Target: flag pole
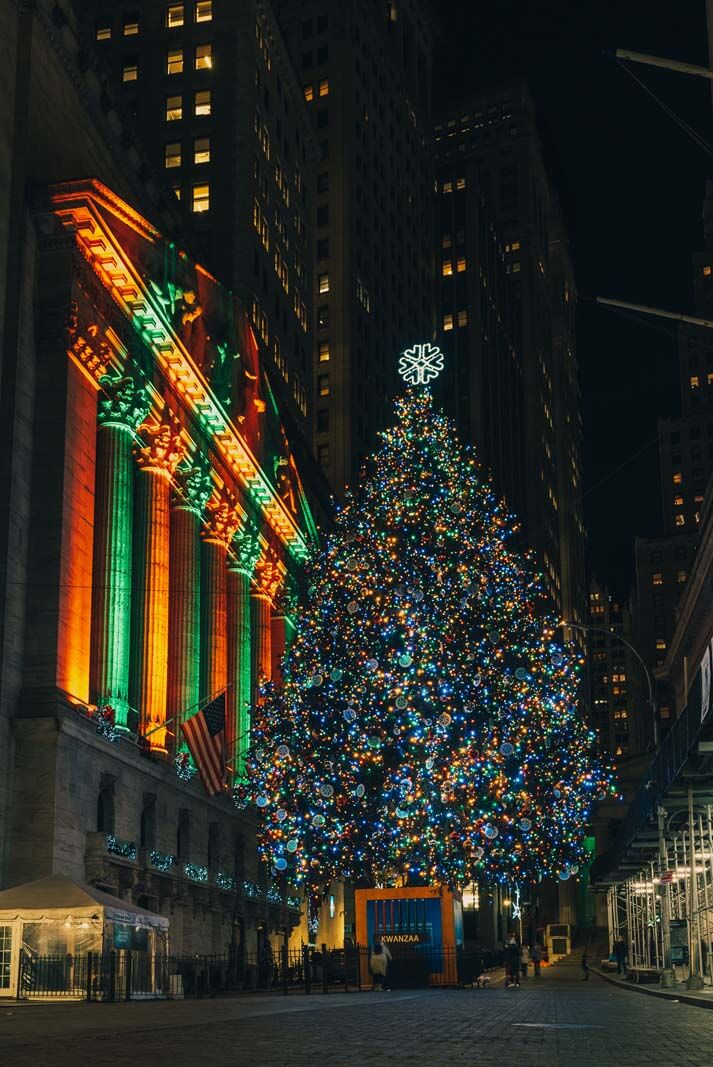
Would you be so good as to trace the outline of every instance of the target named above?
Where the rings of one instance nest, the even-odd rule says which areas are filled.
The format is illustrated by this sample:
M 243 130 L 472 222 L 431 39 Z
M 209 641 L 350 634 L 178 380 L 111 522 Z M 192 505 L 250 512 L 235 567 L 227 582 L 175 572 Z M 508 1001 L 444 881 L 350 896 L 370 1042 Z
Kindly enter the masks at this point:
M 196 708 L 200 711 L 200 708 L 210 703 L 228 690 L 234 683 L 230 682 L 225 686 L 207 698 L 202 698 L 192 705 L 182 710 L 172 717 L 157 725 L 142 735 L 142 739 L 146 739 L 156 732 L 164 729 L 169 725 L 187 716 L 189 712 Z

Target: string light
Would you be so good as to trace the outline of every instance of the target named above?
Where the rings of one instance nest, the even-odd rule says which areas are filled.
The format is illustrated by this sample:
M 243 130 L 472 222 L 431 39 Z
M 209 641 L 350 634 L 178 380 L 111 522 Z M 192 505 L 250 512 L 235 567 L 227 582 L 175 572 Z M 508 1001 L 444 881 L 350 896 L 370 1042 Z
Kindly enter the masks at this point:
M 390 885 L 405 877 L 461 886 L 480 878 L 516 884 L 534 883 L 551 873 L 564 880 L 585 858 L 582 839 L 596 798 L 613 790 L 611 769 L 595 757 L 595 739 L 576 708 L 582 663 L 576 646 L 556 640 L 557 623 L 531 558 L 509 547 L 516 525 L 471 451 L 459 442 L 449 421 L 435 409 L 429 389 L 411 389 L 397 404 L 397 424 L 386 433 L 357 490 L 347 500 L 323 551 L 308 563 L 306 590 L 297 617 L 297 634 L 283 665 L 283 685 L 267 685 L 253 713 L 253 741 L 247 760 L 247 782 L 236 789 L 237 804 L 255 803 L 261 813 L 260 848 L 271 870 L 315 892 L 339 876 Z

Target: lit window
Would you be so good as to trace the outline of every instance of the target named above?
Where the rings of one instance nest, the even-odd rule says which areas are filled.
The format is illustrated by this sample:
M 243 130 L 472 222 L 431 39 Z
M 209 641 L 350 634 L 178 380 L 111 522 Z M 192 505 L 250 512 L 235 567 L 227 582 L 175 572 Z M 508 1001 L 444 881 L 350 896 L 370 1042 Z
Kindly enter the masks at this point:
M 442 263 L 442 276 L 451 276 L 453 273 L 452 260 L 444 260 Z
M 198 184 L 193 186 L 192 193 L 192 211 L 195 213 L 203 213 L 208 211 L 210 207 L 210 188 L 208 184 Z
M 318 274 L 318 290 L 320 294 L 328 293 L 330 291 L 329 274 L 328 272 Z
M 123 32 L 124 36 L 131 36 L 138 35 L 139 31 L 139 19 L 137 13 L 132 13 L 124 16 L 123 27 Z
M 678 485 L 682 484 L 682 475 L 679 471 L 673 474 L 673 484 Z
M 685 518 L 683 514 L 677 513 L 675 517 L 675 525 L 681 527 L 685 525 Z
M 184 4 L 175 4 L 173 5 L 169 5 L 166 12 L 166 26 L 169 28 L 176 28 L 184 25 Z
M 463 190 L 466 186 L 466 181 L 464 177 L 459 177 L 456 181 L 456 190 Z
M 96 25 L 95 36 L 96 41 L 102 41 L 111 39 L 112 31 L 111 25 L 106 23 Z
M 174 121 L 182 119 L 182 96 L 170 96 L 166 98 L 166 104 L 165 117 L 166 121 Z
M 167 74 L 174 75 L 183 73 L 184 61 L 183 50 L 179 48 L 180 49 L 170 49 L 167 53 L 167 64 L 166 66 Z
M 330 358 L 329 341 L 320 341 L 319 346 L 319 362 L 328 362 Z
M 177 199 L 180 200 L 181 198 L 181 186 L 179 185 L 174 185 L 173 187 L 173 191 Z
M 690 377 L 690 389 L 697 389 L 699 386 L 699 379 L 698 375 L 694 375 Z
M 457 260 L 457 271 L 460 273 L 466 271 L 466 261 L 465 257 L 459 257 Z
M 312 84 L 307 84 L 303 86 L 303 90 L 305 101 L 310 102 L 314 99 L 314 89 Z
M 194 102 L 194 114 L 197 116 L 211 116 L 211 90 L 202 90 L 195 93 Z
M 510 246 L 511 251 L 516 251 L 520 250 L 521 245 L 520 241 L 513 241 L 511 245 Z
M 443 330 L 448 331 L 453 329 L 453 315 L 449 313 L 443 315 Z
M 318 392 L 320 397 L 324 397 L 329 396 L 330 392 L 329 381 L 329 375 L 323 374 L 318 376 Z
M 684 498 L 680 495 L 674 496 L 674 506 L 679 507 L 683 506 L 684 502 Z
M 521 270 L 521 265 L 519 261 L 514 261 L 516 262 L 513 262 L 511 267 L 512 273 L 519 273 Z
M 709 386 L 713 385 L 713 372 L 708 372 L 707 375 L 707 383 Z
M 666 651 L 666 641 L 662 638 L 658 638 L 656 641 L 656 647 L 657 651 Z
M 707 277 L 711 275 L 712 269 L 710 265 L 707 265 L 703 267 L 703 275 Z
M 206 137 L 202 138 L 198 138 L 194 140 L 194 164 L 204 164 L 210 162 L 210 139 Z
M 124 63 L 122 69 L 122 80 L 124 83 L 135 82 L 138 80 L 138 66 L 136 60 L 132 60 Z
M 685 570 L 677 570 L 677 582 L 680 584 L 686 582 L 687 575 Z
M 663 576 L 662 572 L 655 572 L 652 576 L 652 584 L 656 586 L 663 585 Z
M 443 183 L 442 192 L 446 194 L 452 193 L 453 189 L 453 185 L 451 181 Z
M 211 21 L 213 16 L 212 11 L 212 0 L 200 0 L 196 3 L 195 20 L 198 23 Z
M 444 234 L 442 238 L 442 247 L 445 249 L 450 248 L 452 244 L 452 239 L 450 234 Z
M 326 78 L 320 80 L 319 85 L 319 97 L 326 97 L 329 93 L 329 80 Z
M 181 144 L 177 142 L 165 144 L 164 162 L 165 168 L 175 168 L 181 166 Z
M 457 321 L 458 327 L 463 327 L 467 325 L 467 310 L 460 310 L 457 314 Z
M 195 70 L 212 69 L 212 44 L 204 44 L 196 46 L 194 64 Z

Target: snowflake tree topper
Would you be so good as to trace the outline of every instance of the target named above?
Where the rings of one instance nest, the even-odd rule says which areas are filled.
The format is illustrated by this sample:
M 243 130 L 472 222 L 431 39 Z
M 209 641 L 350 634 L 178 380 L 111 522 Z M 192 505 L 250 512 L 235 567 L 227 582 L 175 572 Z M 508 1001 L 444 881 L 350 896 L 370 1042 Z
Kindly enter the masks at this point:
M 399 361 L 399 373 L 406 382 L 411 385 L 424 385 L 437 378 L 444 366 L 444 357 L 439 347 L 433 345 L 428 342 L 414 345 L 402 354 Z

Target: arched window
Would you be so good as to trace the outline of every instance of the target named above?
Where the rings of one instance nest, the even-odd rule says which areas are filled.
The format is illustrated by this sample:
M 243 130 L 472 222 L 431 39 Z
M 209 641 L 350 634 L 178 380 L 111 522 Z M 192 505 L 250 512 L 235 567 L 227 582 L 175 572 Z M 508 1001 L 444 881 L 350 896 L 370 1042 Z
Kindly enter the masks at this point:
M 156 796 L 147 793 L 144 797 L 144 803 L 141 814 L 140 833 L 140 846 L 151 848 L 155 847 L 156 831 Z
M 97 800 L 96 827 L 97 832 L 101 832 L 109 834 L 113 834 L 115 829 L 114 786 L 114 780 L 103 777 L 101 782 Z
M 185 861 L 190 859 L 190 816 L 188 811 L 184 809 L 179 812 L 179 816 L 177 828 L 176 853 L 178 859 Z

